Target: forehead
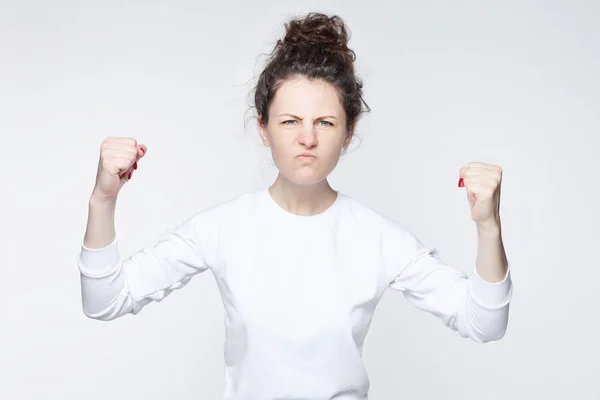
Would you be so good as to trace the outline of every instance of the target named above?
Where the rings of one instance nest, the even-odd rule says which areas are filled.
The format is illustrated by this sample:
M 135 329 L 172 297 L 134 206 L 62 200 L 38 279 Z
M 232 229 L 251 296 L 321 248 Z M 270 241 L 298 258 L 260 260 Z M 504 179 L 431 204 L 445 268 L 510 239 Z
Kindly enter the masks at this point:
M 271 111 L 276 114 L 288 112 L 293 113 L 298 113 L 317 114 L 326 113 L 338 115 L 342 113 L 343 109 L 337 89 L 329 83 L 319 80 L 310 80 L 303 78 L 294 78 L 287 80 L 281 84 L 274 97 L 271 107 Z

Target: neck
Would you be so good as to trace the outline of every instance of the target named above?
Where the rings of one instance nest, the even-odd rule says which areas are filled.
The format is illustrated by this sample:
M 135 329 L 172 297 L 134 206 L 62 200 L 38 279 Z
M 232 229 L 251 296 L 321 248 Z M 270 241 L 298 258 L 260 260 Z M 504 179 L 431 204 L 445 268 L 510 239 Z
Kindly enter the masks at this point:
M 288 180 L 280 174 L 269 190 L 269 192 L 275 202 L 285 210 L 296 215 L 309 216 L 319 214 L 328 209 L 335 201 L 337 197 L 337 192 L 331 188 L 327 180 L 314 184 L 308 184 L 304 185 L 296 184 Z

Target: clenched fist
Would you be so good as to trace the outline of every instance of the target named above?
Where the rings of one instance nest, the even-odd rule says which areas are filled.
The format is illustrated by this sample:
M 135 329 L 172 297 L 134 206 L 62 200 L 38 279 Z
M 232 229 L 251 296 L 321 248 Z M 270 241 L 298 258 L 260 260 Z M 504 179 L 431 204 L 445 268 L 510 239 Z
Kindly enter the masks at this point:
M 467 196 L 471 211 L 471 216 L 478 226 L 495 226 L 499 224 L 499 218 L 500 196 L 503 170 L 497 165 L 475 162 L 471 162 L 467 166 L 460 169 L 460 177 L 458 187 L 466 187 Z
M 138 144 L 136 140 L 132 138 L 114 137 L 109 137 L 102 142 L 95 186 L 92 195 L 103 200 L 112 200 L 116 198 L 123 185 L 131 179 L 134 170 L 137 169 L 137 162 L 147 153 L 147 148 L 143 145 Z

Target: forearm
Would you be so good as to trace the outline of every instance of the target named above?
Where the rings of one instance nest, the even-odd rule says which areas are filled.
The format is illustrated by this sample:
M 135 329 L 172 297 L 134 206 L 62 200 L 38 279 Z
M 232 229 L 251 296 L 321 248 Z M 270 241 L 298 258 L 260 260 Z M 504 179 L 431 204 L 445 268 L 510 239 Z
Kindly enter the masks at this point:
M 508 263 L 502 239 L 502 233 L 500 220 L 498 218 L 496 221 L 483 225 L 477 225 L 478 249 L 476 268 L 477 272 L 482 279 L 488 282 L 493 283 L 500 282 L 506 277 L 508 268 Z
M 120 256 L 115 242 L 115 233 L 114 217 L 115 213 L 116 199 L 104 199 L 92 194 L 89 201 L 88 220 L 83 245 L 78 262 L 81 274 L 82 299 L 84 313 L 89 317 L 102 320 L 110 320 L 125 314 L 131 310 L 131 304 L 123 304 L 130 299 L 119 295 L 123 292 L 125 281 L 120 265 Z
M 88 210 L 88 218 L 84 241 L 84 246 L 91 249 L 95 249 L 104 248 L 114 241 L 115 237 L 115 225 L 114 220 L 116 204 L 116 199 L 102 199 L 93 194 L 89 199 Z
M 476 266 L 476 275 L 470 279 L 471 289 L 467 295 L 464 324 L 464 329 L 469 332 L 469 336 L 479 342 L 498 340 L 504 336 L 508 323 L 509 304 L 512 294 L 512 282 L 508 274 L 508 264 L 502 240 L 500 219 L 496 218 L 493 222 L 477 225 L 478 251 Z
M 133 310 L 132 298 L 128 295 L 129 289 L 125 277 L 125 272 L 120 261 L 120 255 L 116 243 L 113 243 L 101 249 L 92 249 L 82 248 L 78 261 L 81 282 L 83 311 L 88 317 L 106 321 L 114 319 L 128 313 Z

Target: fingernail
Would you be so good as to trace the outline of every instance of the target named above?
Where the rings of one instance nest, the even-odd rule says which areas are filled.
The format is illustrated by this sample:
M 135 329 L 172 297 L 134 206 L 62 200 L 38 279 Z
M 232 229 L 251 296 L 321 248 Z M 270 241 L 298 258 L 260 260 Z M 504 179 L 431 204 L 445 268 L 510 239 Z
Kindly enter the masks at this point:
M 131 179 L 132 175 L 132 172 L 130 172 L 128 176 L 128 179 Z
M 135 162 L 133 166 L 134 170 L 138 169 L 137 168 L 137 162 Z
M 464 181 L 462 177 L 459 179 L 458 186 L 459 187 L 464 187 Z

